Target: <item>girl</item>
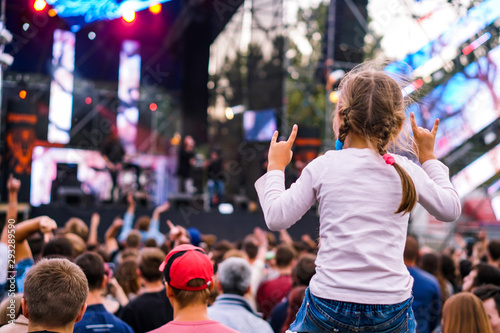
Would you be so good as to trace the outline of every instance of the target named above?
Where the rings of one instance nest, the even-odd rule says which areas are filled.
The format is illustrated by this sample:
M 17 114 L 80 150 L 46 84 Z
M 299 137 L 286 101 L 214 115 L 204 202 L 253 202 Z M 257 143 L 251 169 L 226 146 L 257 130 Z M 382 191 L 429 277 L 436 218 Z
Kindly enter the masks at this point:
M 317 267 L 295 321 L 290 327 L 290 331 L 303 332 L 415 332 L 415 322 L 411 308 L 412 298 L 411 294 L 413 281 L 403 261 L 409 214 L 417 201 L 439 220 L 452 222 L 457 219 L 461 211 L 459 196 L 449 181 L 448 168 L 433 155 L 435 136 L 440 122 L 437 118 L 431 131 L 416 126 L 413 113 L 411 119 L 415 149 L 422 168 L 402 156 L 387 153 L 389 144 L 396 143 L 405 122 L 405 103 L 400 87 L 396 81 L 383 72 L 363 68 L 351 72 L 343 78 L 340 87 L 342 91 L 336 111 L 334 130 L 338 139 L 335 151 L 330 151 L 308 164 L 297 181 L 286 191 L 284 184 L 284 169 L 291 160 L 293 143 L 298 129 L 295 124 L 287 141 L 277 142 L 278 132 L 274 133 L 270 146 L 268 172 L 258 180 L 255 185 L 268 227 L 272 230 L 286 229 L 299 220 L 315 201 L 319 201 L 320 229 L 320 246 L 316 263 Z

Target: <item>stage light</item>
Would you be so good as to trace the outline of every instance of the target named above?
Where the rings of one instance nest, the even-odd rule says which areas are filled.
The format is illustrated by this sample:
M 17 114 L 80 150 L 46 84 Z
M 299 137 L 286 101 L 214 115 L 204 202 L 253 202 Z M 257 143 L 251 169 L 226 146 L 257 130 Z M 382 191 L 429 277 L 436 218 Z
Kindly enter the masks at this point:
M 329 99 L 332 103 L 336 104 L 337 103 L 339 99 L 339 95 L 337 91 L 332 91 L 329 95 Z
M 157 109 L 157 105 L 156 103 L 152 103 L 149 105 L 149 109 L 152 111 L 156 111 Z
M 134 21 L 136 17 L 136 15 L 135 11 L 129 9 L 125 9 L 127 10 L 124 10 L 123 15 L 122 17 L 125 22 L 130 23 Z
M 487 32 L 477 39 L 471 43 L 466 47 L 462 49 L 463 54 L 466 55 L 470 54 L 473 51 L 483 44 L 488 40 L 491 38 L 491 34 L 488 32 Z
M 44 10 L 47 4 L 45 0 L 35 0 L 34 4 L 34 8 L 36 11 L 40 11 Z
M 96 33 L 92 31 L 90 31 L 88 35 L 88 37 L 90 40 L 94 40 L 96 37 Z
M 160 13 L 162 9 L 162 5 L 161 4 L 156 2 L 149 6 L 149 11 L 155 15 Z
M 85 103 L 88 105 L 90 105 L 92 102 L 92 98 L 90 97 L 86 97 L 85 99 Z
M 232 108 L 228 107 L 226 107 L 225 111 L 225 115 L 228 120 L 232 120 L 234 118 L 234 114 Z
M 51 17 L 55 17 L 57 14 L 57 10 L 53 8 L 51 8 L 50 10 L 49 8 L 48 15 Z
M 29 23 L 24 23 L 23 26 L 23 30 L 26 31 L 29 29 L 30 25 Z
M 22 90 L 19 92 L 19 96 L 21 99 L 25 99 L 27 95 L 27 94 L 26 90 Z

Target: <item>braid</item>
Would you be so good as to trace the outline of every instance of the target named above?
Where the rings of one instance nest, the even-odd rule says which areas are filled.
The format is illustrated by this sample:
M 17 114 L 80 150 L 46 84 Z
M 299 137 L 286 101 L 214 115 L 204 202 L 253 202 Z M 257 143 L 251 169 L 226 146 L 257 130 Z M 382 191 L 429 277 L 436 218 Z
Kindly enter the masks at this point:
M 340 114 L 342 118 L 341 120 L 341 124 L 339 130 L 339 138 L 338 138 L 343 144 L 345 141 L 345 139 L 351 127 L 349 117 L 350 108 L 345 108 L 347 109 L 342 110 Z

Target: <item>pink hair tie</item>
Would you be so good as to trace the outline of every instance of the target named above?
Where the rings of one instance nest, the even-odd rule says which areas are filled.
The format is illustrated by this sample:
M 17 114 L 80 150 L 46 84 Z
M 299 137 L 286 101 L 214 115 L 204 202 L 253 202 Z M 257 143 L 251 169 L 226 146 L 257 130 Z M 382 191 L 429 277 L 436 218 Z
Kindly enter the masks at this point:
M 387 153 L 382 156 L 384 160 L 387 164 L 392 165 L 395 163 L 395 159 L 389 154 Z

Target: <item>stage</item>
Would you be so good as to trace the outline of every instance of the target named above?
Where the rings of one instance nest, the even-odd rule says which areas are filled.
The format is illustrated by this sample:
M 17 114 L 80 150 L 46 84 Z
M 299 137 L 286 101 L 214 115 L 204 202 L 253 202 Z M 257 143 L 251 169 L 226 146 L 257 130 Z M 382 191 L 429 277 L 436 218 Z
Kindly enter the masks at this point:
M 256 226 L 268 231 L 261 210 L 253 213 L 241 208 L 236 210 L 231 214 L 222 214 L 215 210 L 206 211 L 201 207 L 190 205 L 181 204 L 177 207 L 173 207 L 161 216 L 160 230 L 164 233 L 169 231 L 165 220 L 170 219 L 173 223 L 187 228 L 192 227 L 199 229 L 202 234 L 215 234 L 218 240 L 225 239 L 231 241 L 236 241 L 241 239 L 252 232 Z M 101 216 L 101 222 L 98 230 L 99 240 L 103 240 L 104 234 L 116 216 L 123 216 L 127 208 L 125 205 L 111 204 L 92 207 L 83 207 L 54 203 L 47 205 L 42 205 L 38 207 L 32 207 L 31 213 L 32 217 L 47 215 L 54 219 L 61 228 L 70 217 L 80 217 L 88 226 L 93 212 L 98 212 Z M 288 231 L 294 240 L 300 240 L 301 235 L 308 234 L 314 239 L 318 238 L 319 220 L 315 210 L 310 210 L 292 227 Z M 153 209 L 137 206 L 135 218 L 145 215 L 151 216 Z M 274 233 L 278 239 L 279 241 L 279 233 Z

